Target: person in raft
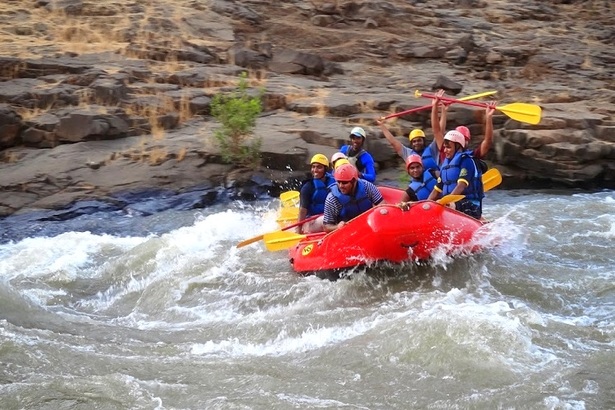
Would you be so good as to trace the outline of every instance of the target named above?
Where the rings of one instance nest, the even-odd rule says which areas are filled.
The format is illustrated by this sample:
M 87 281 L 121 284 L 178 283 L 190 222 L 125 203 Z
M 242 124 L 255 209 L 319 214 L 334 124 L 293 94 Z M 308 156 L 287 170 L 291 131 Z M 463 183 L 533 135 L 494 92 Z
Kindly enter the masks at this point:
M 335 152 L 331 157 L 330 163 L 333 170 L 338 166 L 338 162 L 340 164 L 347 160 L 347 156 L 344 153 L 340 152 Z M 345 160 L 344 161 L 340 161 L 343 160 Z
M 484 120 L 484 136 L 483 140 L 472 152 L 472 156 L 476 159 L 482 160 L 487 154 L 493 143 L 493 117 L 496 107 L 497 101 L 490 101 L 485 109 Z M 434 135 L 438 134 L 442 135 L 444 130 L 446 129 L 447 113 L 450 104 L 442 103 L 441 106 L 441 114 L 440 121 L 433 128 Z M 454 129 L 459 132 L 465 137 L 465 144 L 464 148 L 468 151 L 471 138 L 471 134 L 469 128 L 465 126 L 459 126 Z M 440 160 L 443 161 L 445 156 L 442 148 L 440 154 Z
M 428 200 L 437 200 L 439 197 L 449 195 L 465 195 L 465 197 L 454 204 L 457 210 L 477 219 L 480 219 L 482 215 L 482 200 L 484 196 L 482 181 L 482 173 L 471 154 L 465 151 L 465 138 L 459 131 L 453 130 L 446 133 L 444 137 L 444 150 L 446 157 L 440 169 L 440 176 L 433 190 L 429 196 Z
M 311 160 L 311 171 L 312 178 L 305 181 L 300 190 L 299 214 L 298 221 L 302 221 L 308 217 L 321 214 L 323 213 L 325 200 L 330 191 L 330 187 L 335 185 L 335 180 L 329 171 L 330 171 L 328 158 L 322 154 L 315 154 Z M 319 232 L 323 231 L 323 216 L 299 225 L 297 229 L 298 233 L 306 233 Z
M 407 147 L 399 142 L 388 129 L 381 118 L 376 120 L 383 134 L 387 140 L 400 157 L 405 161 L 411 154 L 417 154 L 421 157 L 424 170 L 432 170 L 437 175 L 441 162 L 439 154 L 443 144 L 443 137 L 441 133 L 439 134 L 434 133 L 434 140 L 429 144 L 426 143 L 426 136 L 423 130 L 419 129 L 413 129 L 408 136 L 410 143 L 410 147 Z M 435 98 L 432 102 L 432 112 L 431 119 L 438 121 L 438 113 L 439 103 Z M 443 96 L 443 92 L 441 89 L 438 93 Z
M 351 164 L 345 164 L 338 167 L 334 173 L 336 184 L 331 187 L 331 191 L 327 196 L 324 206 L 324 213 L 323 222 L 325 231 L 330 232 L 338 228 L 342 227 L 345 223 L 376 205 L 384 203 L 383 198 L 380 192 L 374 184 L 359 177 L 358 169 Z
M 436 184 L 437 178 L 433 170 L 424 169 L 422 163 L 421 157 L 417 154 L 411 154 L 406 160 L 406 169 L 411 178 L 409 185 L 402 197 L 402 204 L 409 201 L 427 200 Z
M 340 152 L 346 155 L 349 162 L 357 168 L 359 172 L 359 177 L 372 183 L 374 183 L 376 179 L 375 163 L 373 158 L 370 153 L 365 150 L 364 146 L 366 138 L 366 134 L 363 128 L 359 127 L 354 127 L 351 131 L 349 138 L 350 138 L 350 144 L 344 145 L 340 148 Z

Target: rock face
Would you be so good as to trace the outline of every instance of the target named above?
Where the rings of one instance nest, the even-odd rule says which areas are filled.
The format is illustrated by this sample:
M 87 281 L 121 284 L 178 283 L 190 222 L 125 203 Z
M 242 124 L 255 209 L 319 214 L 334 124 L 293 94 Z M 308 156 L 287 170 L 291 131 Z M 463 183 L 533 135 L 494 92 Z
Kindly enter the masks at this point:
M 156 187 L 184 191 L 203 184 L 229 189 L 230 196 L 250 199 L 266 191 L 275 196 L 306 174 L 310 157 L 317 152 L 330 156 L 346 141 L 350 128 L 358 124 L 368 131 L 367 144 L 377 163 L 380 181 L 394 182 L 403 171 L 399 159 L 373 123 L 377 117 L 431 103 L 428 99 L 414 97 L 414 90 L 431 91 L 443 87 L 449 95 L 466 95 L 495 89 L 499 107 L 517 101 L 541 106 L 543 119 L 536 126 L 518 122 L 501 112 L 494 117 L 495 144 L 487 159 L 505 174 L 503 187 L 546 187 L 615 188 L 615 81 L 614 76 L 615 10 L 610 1 L 508 1 L 453 0 L 365 2 L 343 1 L 203 1 L 193 0 L 120 2 L 116 0 L 40 0 L 0 5 L 3 26 L 0 41 L 0 215 L 7 215 L 22 209 L 60 207 L 79 199 L 108 197 L 118 192 Z M 215 94 L 233 89 L 239 74 L 247 70 L 252 87 L 263 90 L 264 113 L 257 123 L 255 135 L 262 139 L 262 169 L 244 170 L 223 163 L 212 135 L 217 125 L 210 116 L 210 100 Z M 481 142 L 483 109 L 455 104 L 449 110 L 447 129 L 461 124 L 471 128 L 473 145 Z M 389 121 L 388 126 L 404 143 L 411 128 L 422 127 L 430 134 L 428 110 Z

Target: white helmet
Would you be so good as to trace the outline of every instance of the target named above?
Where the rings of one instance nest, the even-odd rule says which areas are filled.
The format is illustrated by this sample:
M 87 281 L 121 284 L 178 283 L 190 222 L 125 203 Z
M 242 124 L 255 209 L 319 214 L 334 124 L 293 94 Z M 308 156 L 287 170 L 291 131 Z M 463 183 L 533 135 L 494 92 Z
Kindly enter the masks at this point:
M 355 135 L 360 136 L 365 139 L 366 138 L 366 134 L 363 128 L 359 127 L 355 127 L 351 130 L 350 135 Z
M 340 152 L 337 152 L 332 155 L 330 163 L 331 161 L 332 165 L 334 163 L 338 160 L 343 158 L 347 158 L 347 157 L 344 153 Z
M 444 140 L 455 142 L 461 145 L 461 147 L 465 147 L 466 140 L 465 139 L 464 135 L 460 132 L 456 130 L 452 130 L 448 132 L 447 132 L 445 136 L 444 135 Z

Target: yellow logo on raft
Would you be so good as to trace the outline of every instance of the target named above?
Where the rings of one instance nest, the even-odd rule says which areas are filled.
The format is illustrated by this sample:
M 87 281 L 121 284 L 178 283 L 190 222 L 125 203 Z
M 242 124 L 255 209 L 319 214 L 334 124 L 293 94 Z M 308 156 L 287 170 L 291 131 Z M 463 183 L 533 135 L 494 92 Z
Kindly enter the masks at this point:
M 311 253 L 312 249 L 313 251 L 313 244 L 309 244 L 303 248 L 302 252 L 302 256 L 306 256 Z

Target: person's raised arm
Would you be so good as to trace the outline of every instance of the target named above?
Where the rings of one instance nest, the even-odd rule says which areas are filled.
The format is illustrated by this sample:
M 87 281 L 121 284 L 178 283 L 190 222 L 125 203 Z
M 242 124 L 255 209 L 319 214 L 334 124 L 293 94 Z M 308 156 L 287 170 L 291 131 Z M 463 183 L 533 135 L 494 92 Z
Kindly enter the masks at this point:
M 484 138 L 479 147 L 478 154 L 478 158 L 484 158 L 493 144 L 493 117 L 495 110 L 496 104 L 495 100 L 487 104 L 489 105 L 485 109 L 485 121 Z
M 402 145 L 392 134 L 384 124 L 384 120 L 378 119 L 377 118 L 376 123 L 379 125 L 382 132 L 385 137 L 397 153 L 397 154 L 401 156 L 402 154 L 402 149 L 403 149 Z
M 443 128 L 440 122 L 440 118 L 438 116 L 438 111 L 442 104 L 440 99 L 444 94 L 444 90 L 438 90 L 435 96 L 432 100 L 431 123 L 434 136 L 434 140 L 436 144 L 438 151 L 440 150 L 443 144 L 444 137 L 444 133 Z M 444 111 L 442 115 L 447 115 Z
M 447 112 L 450 105 L 451 104 L 443 103 L 441 105 L 440 119 L 439 124 L 441 133 L 444 133 L 444 130 L 446 130 L 447 118 Z

